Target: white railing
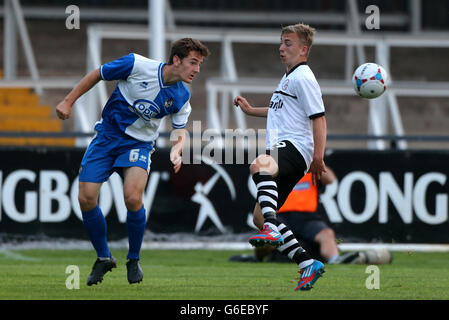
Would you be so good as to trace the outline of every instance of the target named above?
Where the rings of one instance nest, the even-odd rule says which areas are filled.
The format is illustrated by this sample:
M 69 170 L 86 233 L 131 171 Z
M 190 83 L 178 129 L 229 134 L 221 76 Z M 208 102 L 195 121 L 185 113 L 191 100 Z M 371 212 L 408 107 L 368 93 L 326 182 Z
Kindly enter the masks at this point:
M 27 30 L 21 6 L 19 0 L 5 0 L 4 15 L 4 77 L 8 80 L 12 80 L 16 78 L 17 52 L 17 32 L 19 33 L 21 44 L 22 45 L 26 61 L 32 80 L 39 80 L 39 74 L 31 44 Z M 36 82 L 35 89 L 38 94 L 42 92 L 41 86 Z
M 319 32 L 315 40 L 314 46 L 327 45 L 346 47 L 345 70 L 341 80 L 333 81 L 318 79 L 324 94 L 344 95 L 353 94 L 350 79 L 355 63 L 359 64 L 365 61 L 364 47 L 373 46 L 376 50 L 376 61 L 384 67 L 393 79 L 392 83 L 386 94 L 379 98 L 370 101 L 369 120 L 369 134 L 386 135 L 387 122 L 391 118 L 394 134 L 402 136 L 404 132 L 396 97 L 400 95 L 417 96 L 446 96 L 449 91 L 449 82 L 434 83 L 424 82 L 396 82 L 390 71 L 389 55 L 392 47 L 449 47 L 449 37 L 447 32 L 439 33 L 394 34 L 375 31 L 362 33 L 355 25 L 360 26 L 361 19 L 355 0 L 348 0 L 347 32 Z M 184 37 L 193 37 L 205 42 L 221 43 L 221 78 L 207 80 L 207 125 L 216 129 L 222 129 L 228 126 L 230 117 L 229 106 L 233 97 L 241 92 L 271 93 L 278 83 L 271 79 L 240 79 L 237 72 L 233 43 L 279 44 L 279 30 L 204 28 L 176 28 L 173 20 L 175 15 L 168 7 L 168 27 L 165 31 L 164 40 L 171 41 Z M 32 79 L 11 79 L 0 81 L 0 86 L 31 85 L 37 89 L 44 88 L 70 87 L 74 83 L 72 80 L 40 79 L 24 23 L 23 15 L 18 0 L 7 0 L 4 7 L 5 17 L 5 29 L 14 31 L 18 25 Z M 147 41 L 152 39 L 147 25 L 93 24 L 88 26 L 87 72 L 101 65 L 102 39 L 131 39 Z M 76 129 L 83 132 L 89 132 L 106 102 L 108 96 L 105 83 L 101 82 L 78 102 L 75 109 Z M 237 126 L 242 129 L 246 129 L 245 117 L 239 108 L 232 108 Z M 15 51 L 11 39 L 5 39 L 5 55 L 5 65 L 8 59 L 15 61 L 12 56 Z M 414 18 L 420 10 L 420 0 L 410 0 Z M 371 148 L 385 149 L 385 142 L 380 140 L 372 142 Z M 406 141 L 399 141 L 399 148 L 406 149 Z M 415 22 L 413 27 L 415 31 L 419 29 L 419 23 Z M 355 61 L 354 48 L 357 48 L 357 62 Z M 9 67 L 6 74 L 13 72 Z M 89 140 L 82 140 L 81 145 Z M 220 93 L 221 99 L 217 101 Z
M 396 82 L 390 71 L 389 53 L 392 47 L 449 47 L 449 35 L 422 35 L 418 36 L 412 35 L 386 35 L 380 36 L 363 34 L 355 35 L 344 33 L 321 33 L 316 36 L 314 46 L 329 45 L 346 46 L 346 50 L 351 50 L 355 46 L 374 46 L 376 50 L 376 61 L 388 71 L 392 79 L 390 87 L 385 95 L 379 98 L 370 100 L 369 121 L 369 134 L 382 135 L 386 134 L 388 119 L 391 118 L 394 133 L 399 136 L 405 135 L 396 97 L 400 95 L 405 96 L 433 97 L 449 96 L 449 82 L 434 83 L 430 82 Z M 206 84 L 207 88 L 208 126 L 220 129 L 227 127 L 229 116 L 228 112 L 231 99 L 221 99 L 221 116 L 219 111 L 217 98 L 219 94 L 225 96 L 234 91 L 257 93 L 273 93 L 279 81 L 267 79 L 223 80 L 210 79 Z M 324 94 L 341 95 L 354 95 L 348 72 L 346 78 L 336 81 L 318 80 Z M 275 44 L 279 42 L 278 36 L 262 35 L 241 32 L 235 35 L 227 34 L 226 39 L 230 42 L 244 42 L 271 43 Z M 385 149 L 385 141 L 372 141 L 370 148 Z M 354 66 L 353 55 L 346 55 L 345 66 Z M 403 149 L 407 148 L 406 141 L 399 141 L 398 148 Z M 226 60 L 230 64 L 235 58 L 231 57 Z M 240 109 L 233 108 L 234 112 Z
M 449 82 L 432 83 L 426 82 L 395 82 L 390 70 L 389 53 L 392 47 L 449 47 L 449 38 L 447 34 L 425 34 L 415 35 L 393 34 L 384 34 L 375 32 L 354 34 L 350 32 L 319 32 L 316 37 L 314 46 L 326 45 L 343 46 L 349 51 L 358 46 L 363 48 L 369 46 L 376 48 L 376 61 L 388 71 L 392 80 L 391 87 L 384 96 L 377 99 L 370 100 L 369 123 L 369 133 L 376 135 L 385 135 L 389 118 L 391 119 L 394 132 L 401 137 L 404 133 L 396 96 L 400 95 L 421 96 L 445 96 L 449 90 Z M 220 130 L 226 128 L 229 123 L 230 116 L 229 107 L 233 97 L 246 89 L 249 92 L 272 93 L 278 83 L 270 79 L 253 79 L 249 85 L 248 79 L 239 79 L 235 62 L 235 56 L 231 45 L 235 43 L 279 44 L 279 30 L 274 31 L 245 29 L 240 30 L 216 28 L 178 28 L 174 30 L 166 30 L 165 40 L 172 41 L 184 37 L 193 37 L 205 42 L 216 42 L 221 44 L 221 80 L 212 79 L 207 82 L 207 113 L 208 127 Z M 88 66 L 98 66 L 101 59 L 101 43 L 103 39 L 124 39 L 149 40 L 148 26 L 128 26 L 113 24 L 93 24 L 88 27 Z M 354 94 L 350 80 L 351 72 L 345 72 L 343 79 L 336 81 L 329 81 L 318 79 L 324 94 L 343 95 Z M 246 129 L 245 115 L 237 108 L 232 108 L 238 128 Z M 89 105 L 103 106 L 106 95 L 106 86 L 97 86 L 98 96 L 103 97 L 100 101 L 90 101 Z M 385 141 L 372 141 L 371 148 L 385 149 Z M 351 66 L 355 64 L 354 55 L 346 54 L 345 66 Z M 404 150 L 407 146 L 406 141 L 400 141 L 398 147 Z M 221 94 L 220 104 L 217 94 Z M 347 71 L 353 69 L 346 67 Z

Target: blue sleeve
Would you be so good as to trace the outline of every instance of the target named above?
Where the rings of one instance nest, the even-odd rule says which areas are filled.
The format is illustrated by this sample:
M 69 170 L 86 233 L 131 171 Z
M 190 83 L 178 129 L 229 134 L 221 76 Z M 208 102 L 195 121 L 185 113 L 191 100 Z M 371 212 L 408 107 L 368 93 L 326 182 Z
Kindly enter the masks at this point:
M 118 59 L 105 64 L 100 67 L 100 73 L 103 80 L 126 80 L 131 73 L 134 66 L 135 59 L 134 54 L 131 53 L 122 57 Z
M 187 101 L 184 105 L 178 112 L 171 114 L 171 118 L 172 126 L 175 129 L 180 129 L 185 128 L 190 114 L 192 109 L 189 101 Z

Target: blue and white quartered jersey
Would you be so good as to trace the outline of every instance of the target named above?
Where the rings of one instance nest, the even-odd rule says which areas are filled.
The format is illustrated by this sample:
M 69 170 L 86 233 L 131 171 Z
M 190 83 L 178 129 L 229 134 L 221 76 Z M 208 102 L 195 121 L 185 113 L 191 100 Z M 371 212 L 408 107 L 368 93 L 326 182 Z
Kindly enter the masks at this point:
M 100 72 L 102 80 L 118 80 L 117 86 L 104 107 L 101 120 L 94 125 L 97 131 L 102 130 L 106 132 L 122 132 L 140 141 L 155 141 L 158 136 L 158 129 L 164 116 L 170 115 L 173 128 L 180 129 L 185 127 L 192 108 L 189 103 L 190 92 L 183 82 L 179 81 L 170 86 L 163 84 L 162 69 L 165 63 L 149 59 L 137 54 L 132 53 L 100 66 Z

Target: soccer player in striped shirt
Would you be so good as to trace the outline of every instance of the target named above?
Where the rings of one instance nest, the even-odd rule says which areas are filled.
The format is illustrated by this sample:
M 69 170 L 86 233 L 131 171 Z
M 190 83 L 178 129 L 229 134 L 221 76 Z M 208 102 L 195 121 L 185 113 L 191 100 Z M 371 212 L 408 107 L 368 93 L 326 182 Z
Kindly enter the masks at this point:
M 253 246 L 274 245 L 283 253 L 298 264 L 301 275 L 296 290 L 309 290 L 324 271 L 324 266 L 320 261 L 312 259 L 306 251 L 301 247 L 291 231 L 285 224 L 279 222 L 276 217 L 276 212 L 280 208 L 295 185 L 308 171 L 312 173 L 312 178 L 314 185 L 325 171 L 324 156 L 326 137 L 326 126 L 325 111 L 320 88 L 312 71 L 307 64 L 307 60 L 313 41 L 315 29 L 305 24 L 297 24 L 284 27 L 281 32 L 280 57 L 286 67 L 286 71 L 272 97 L 268 107 L 252 107 L 245 98 L 238 96 L 234 99 L 234 104 L 242 109 L 248 115 L 263 117 L 267 117 L 267 154 L 258 156 L 256 160 L 250 165 L 250 171 L 257 188 L 257 200 L 253 215 L 255 224 L 261 231 L 248 240 Z
M 130 284 L 141 282 L 143 278 L 143 273 L 139 263 L 141 246 L 146 224 L 146 211 L 143 205 L 142 196 L 149 174 L 152 154 L 162 117 L 170 117 L 173 129 L 179 131 L 169 156 L 176 174 L 180 170 L 182 163 L 181 153 L 185 137 L 184 129 L 191 111 L 189 90 L 184 83 L 191 83 L 199 71 L 203 59 L 209 55 L 209 51 L 199 40 L 184 38 L 172 43 L 169 63 L 163 63 L 132 53 L 105 64 L 85 76 L 56 108 L 57 116 L 64 120 L 70 117 L 72 107 L 76 100 L 101 80 L 110 81 L 117 80 L 117 85 L 103 109 L 101 119 L 95 125 L 96 135 L 88 147 L 81 162 L 79 178 L 79 201 L 84 225 L 98 256 L 87 281 L 88 286 L 102 281 L 105 273 L 116 267 L 116 261 L 109 251 L 106 234 L 106 222 L 98 203 L 100 187 L 114 171 L 122 173 L 124 178 L 123 188 L 125 204 L 128 211 L 126 223 L 129 243 L 129 249 L 127 257 L 127 276 Z

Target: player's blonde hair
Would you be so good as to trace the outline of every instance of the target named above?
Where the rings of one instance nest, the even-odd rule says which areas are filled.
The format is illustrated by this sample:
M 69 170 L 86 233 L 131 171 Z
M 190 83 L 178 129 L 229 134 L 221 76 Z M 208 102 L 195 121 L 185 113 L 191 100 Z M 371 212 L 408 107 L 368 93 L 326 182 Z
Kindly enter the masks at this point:
M 314 36 L 316 32 L 316 29 L 306 24 L 300 23 L 298 23 L 298 24 L 286 26 L 282 28 L 281 35 L 281 36 L 286 33 L 293 33 L 297 34 L 298 37 L 302 44 L 308 47 L 308 54 L 310 51 L 314 40 Z

